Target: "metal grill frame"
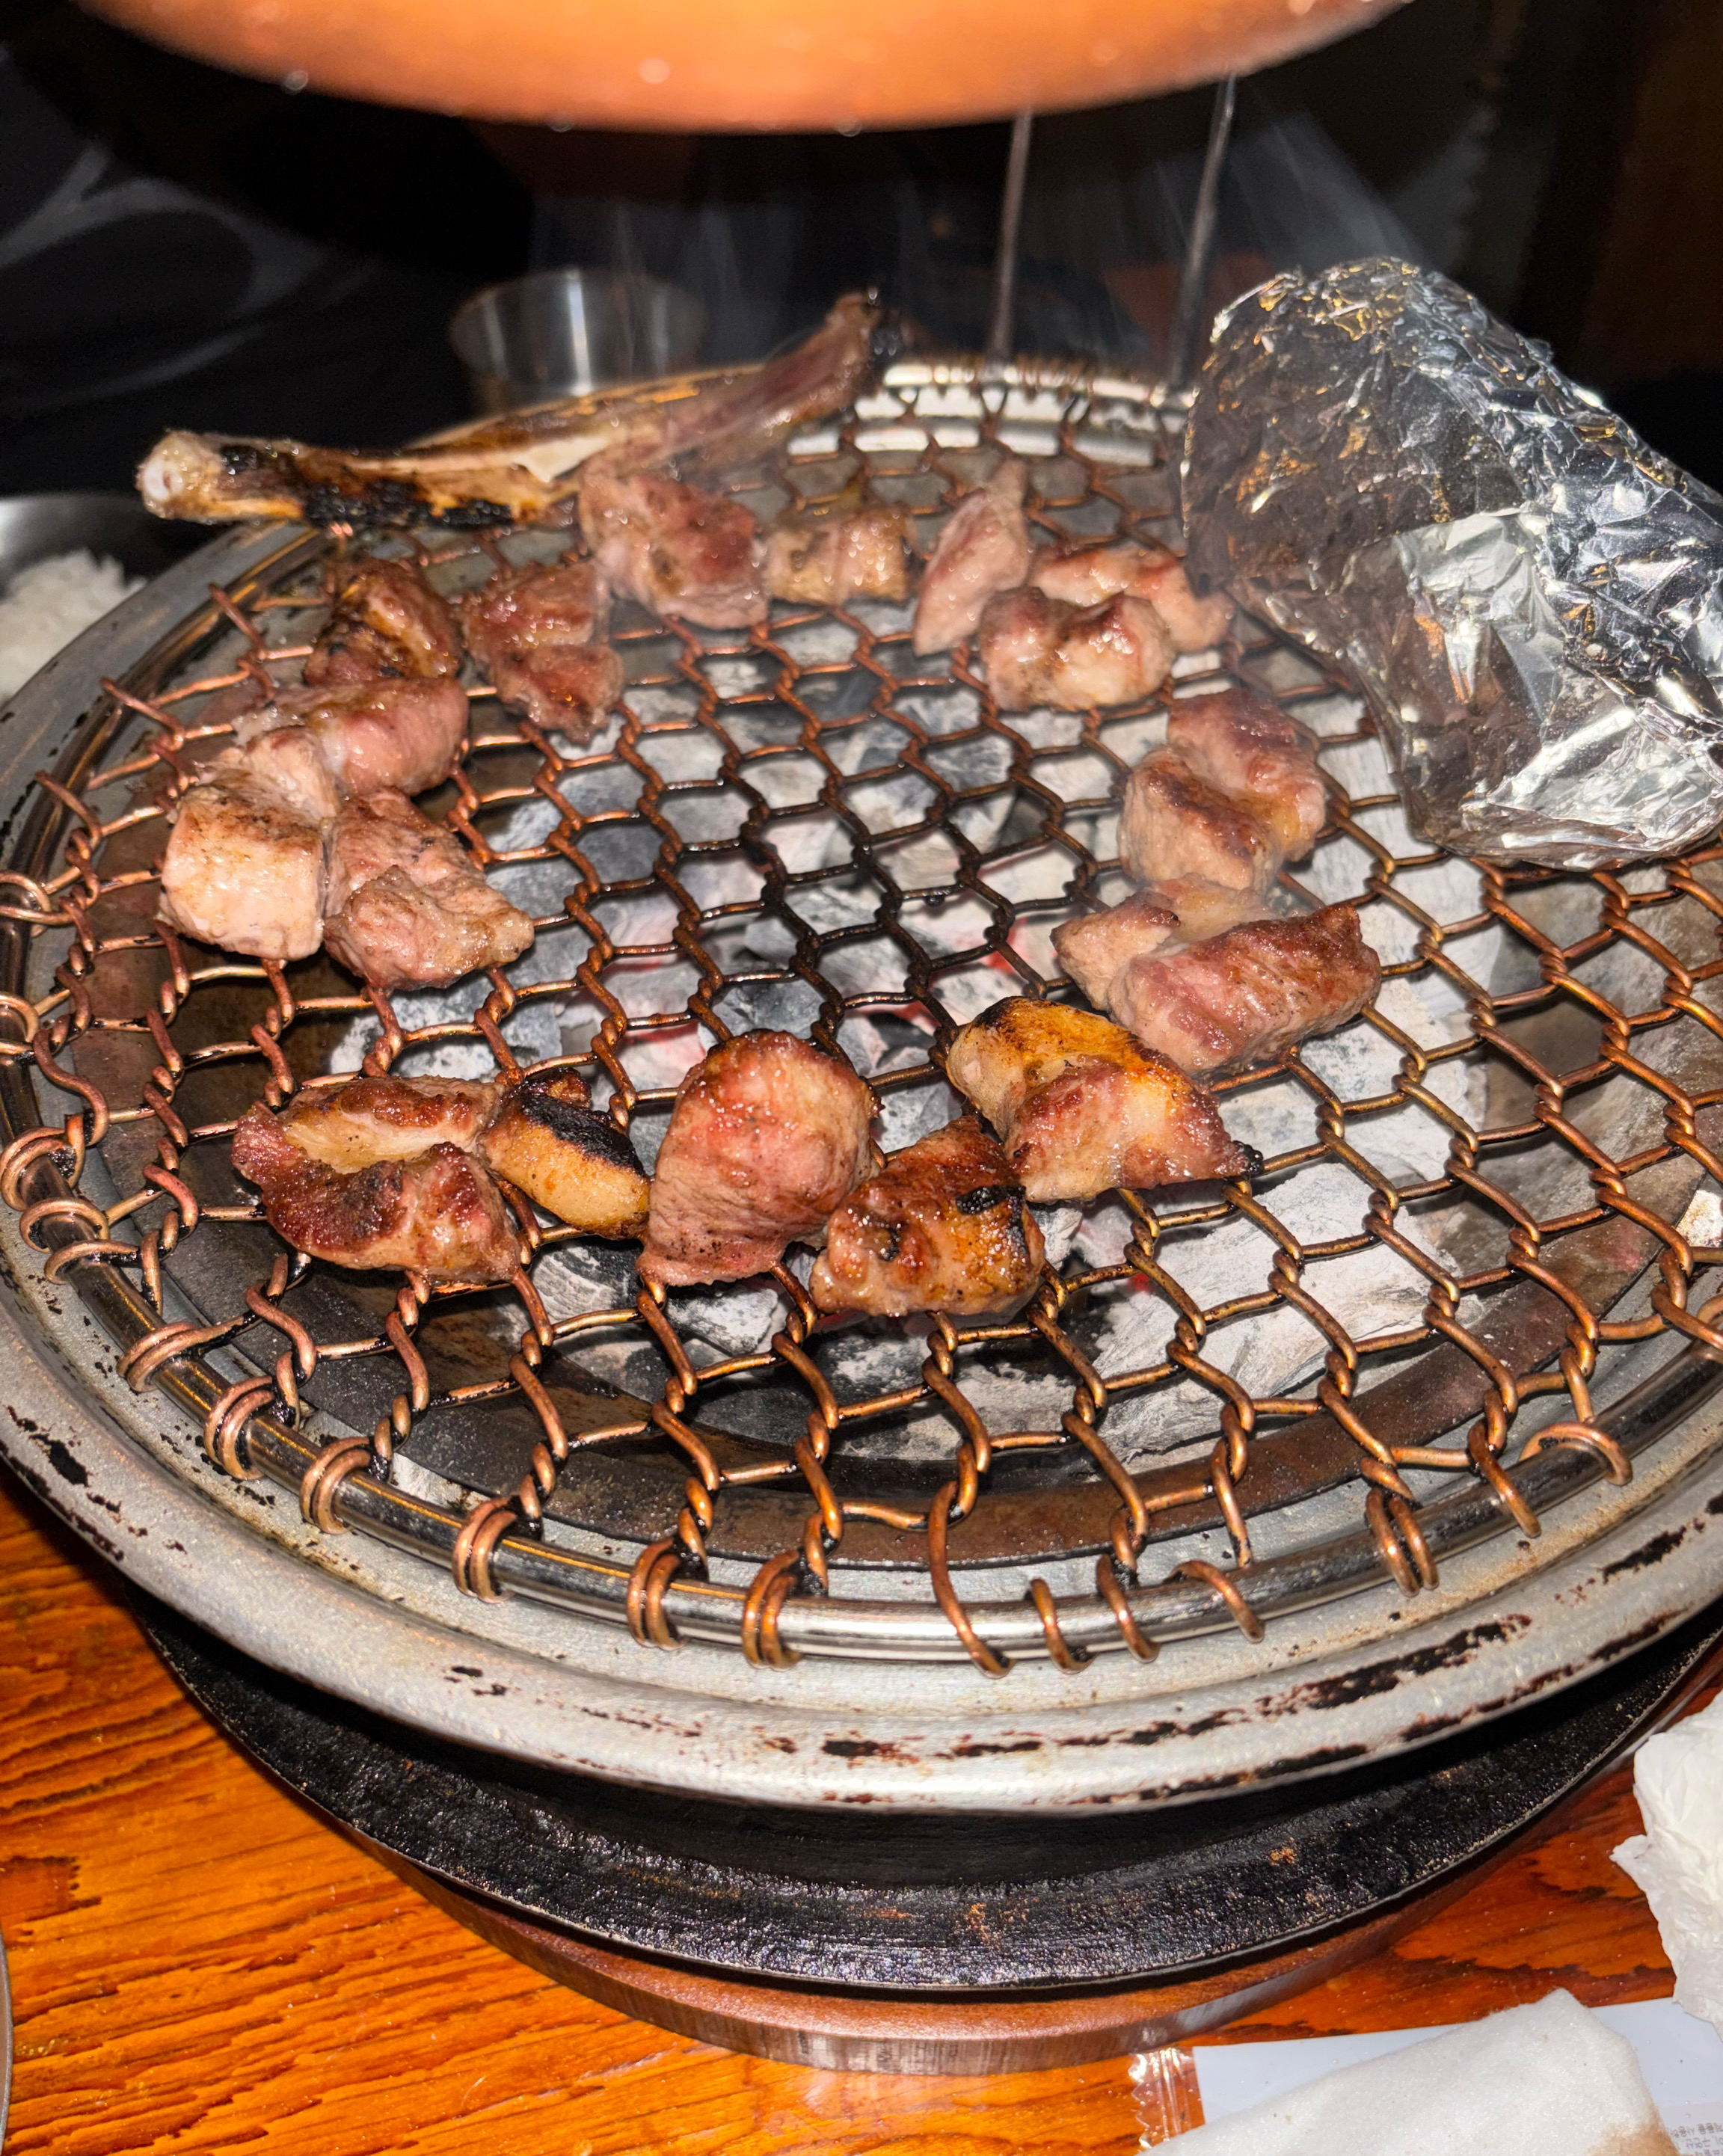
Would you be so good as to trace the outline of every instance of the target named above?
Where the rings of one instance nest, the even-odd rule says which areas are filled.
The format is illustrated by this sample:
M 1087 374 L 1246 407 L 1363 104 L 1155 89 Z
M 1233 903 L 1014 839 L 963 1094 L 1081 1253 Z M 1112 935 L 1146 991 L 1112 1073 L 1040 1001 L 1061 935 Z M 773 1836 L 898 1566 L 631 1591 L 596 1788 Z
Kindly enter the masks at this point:
M 694 1468 L 676 1532 L 628 1566 L 573 1553 L 536 1531 L 570 1440 L 538 1376 L 544 1357 L 589 1321 L 552 1327 L 526 1289 L 511 1382 L 539 1413 L 545 1439 L 520 1491 L 459 1512 L 409 1498 L 391 1485 L 392 1455 L 430 1394 L 412 1341 L 428 1299 L 410 1282 L 374 1341 L 338 1344 L 400 1357 L 405 1380 L 394 1410 L 370 1436 L 315 1444 L 295 1425 L 300 1379 L 310 1379 L 320 1352 L 283 1307 L 294 1270 L 284 1262 L 251 1310 L 290 1344 L 274 1368 L 233 1382 L 208 1353 L 238 1328 L 163 1322 L 162 1261 L 197 1220 L 197 1204 L 177 1172 L 182 1148 L 195 1141 L 173 1116 L 172 1041 L 164 1040 L 195 978 L 172 950 L 173 996 L 163 996 L 164 1090 L 121 1113 L 154 1116 L 165 1132 L 146 1203 L 162 1209 L 140 1245 L 119 1246 L 114 1230 L 142 1207 L 131 1198 L 104 1211 L 75 1194 L 85 1145 L 100 1145 L 109 1111 L 60 1059 L 67 1041 L 92 1022 L 78 987 L 85 972 L 74 942 L 56 992 L 39 1014 L 21 993 L 29 942 L 49 926 L 77 927 L 80 893 L 94 896 L 92 860 L 109 832 L 79 799 L 98 759 L 142 709 L 172 757 L 184 743 L 172 703 L 194 692 L 154 687 L 206 634 L 206 623 L 184 623 L 98 708 L 53 781 L 44 783 L 20 834 L 6 911 L 5 1003 L 20 1038 L 1 1048 L 0 1099 L 11 1137 L 0 1178 L 51 1278 L 67 1280 L 122 1350 L 121 1368 L 136 1387 L 154 1379 L 202 1423 L 210 1455 L 228 1472 L 266 1476 L 299 1492 L 307 1518 L 324 1529 L 354 1526 L 449 1565 L 458 1586 L 485 1599 L 510 1591 L 628 1625 L 643 1644 L 739 1643 L 750 1661 L 786 1667 L 802 1652 L 960 1661 L 1001 1675 L 1014 1658 L 1044 1658 L 1074 1674 L 1095 1655 L 1130 1649 L 1146 1661 L 1157 1640 L 1231 1626 L 1259 1638 L 1264 1618 L 1392 1580 L 1406 1594 L 1434 1584 L 1436 1567 L 1490 1537 L 1536 1533 L 1540 1515 L 1605 1479 L 1625 1484 L 1633 1460 L 1708 1398 L 1723 1372 L 1712 1306 L 1686 1308 L 1691 1277 L 1723 1254 L 1695 1249 L 1672 1224 L 1638 1208 L 1624 1186 L 1647 1162 L 1613 1163 L 1565 1122 L 1563 1104 L 1609 1070 L 1626 1070 L 1659 1088 L 1666 1101 L 1667 1153 L 1686 1152 L 1709 1175 L 1720 1174 L 1695 1124 L 1723 1088 L 1696 1095 L 1670 1088 L 1633 1054 L 1634 1035 L 1680 1013 L 1723 1032 L 1695 991 L 1723 966 L 1684 967 L 1653 933 L 1656 907 L 1676 898 L 1723 909 L 1697 875 L 1718 850 L 1673 865 L 1660 891 L 1601 875 L 1606 910 L 1597 935 L 1582 948 L 1542 943 L 1545 986 L 1517 1001 L 1586 991 L 1572 971 L 1598 943 L 1623 936 L 1664 965 L 1666 1000 L 1649 1012 L 1608 1007 L 1602 1061 L 1577 1073 L 1533 1067 L 1538 1113 L 1531 1127 L 1490 1133 L 1481 1150 L 1553 1132 L 1588 1158 L 1598 1202 L 1574 1217 L 1541 1222 L 1489 1186 L 1477 1137 L 1449 1110 L 1455 1179 L 1510 1209 L 1512 1253 L 1486 1277 L 1455 1278 L 1432 1267 L 1392 1227 L 1397 1207 L 1430 1191 L 1387 1188 L 1355 1152 L 1348 1158 L 1345 1119 L 1386 1103 L 1338 1103 L 1329 1096 L 1322 1144 L 1372 1189 L 1358 1247 L 1372 1236 L 1414 1262 L 1432 1281 L 1423 1334 L 1468 1353 L 1489 1378 L 1485 1408 L 1462 1445 L 1386 1445 L 1355 1406 L 1360 1363 L 1414 1344 L 1409 1338 L 1361 1347 L 1331 1324 L 1326 1373 L 1313 1398 L 1256 1401 L 1205 1363 L 1201 1342 L 1212 1327 L 1278 1299 L 1296 1302 L 1305 1251 L 1280 1230 L 1274 1285 L 1208 1312 L 1186 1306 L 1168 1368 L 1145 1380 L 1161 1382 L 1176 1364 L 1210 1383 L 1219 1404 L 1220 1434 L 1205 1462 L 1161 1483 L 1151 1504 L 1098 1430 L 1113 1386 L 1086 1366 L 1058 1322 L 1064 1304 L 1096 1278 L 1049 1281 L 1036 1306 L 1013 1326 L 933 1328 L 922 1388 L 951 1413 L 957 1431 L 953 1476 L 920 1518 L 886 1523 L 926 1535 L 931 1603 L 868 1601 L 818 1591 L 839 1564 L 849 1520 L 879 1515 L 833 1491 L 825 1466 L 846 1411 L 801 1351 L 815 1318 L 792 1274 L 777 1276 L 793 1316 L 768 1354 L 695 1369 L 668 1322 L 661 1296 L 600 1318 L 645 1327 L 664 1348 L 674 1374 L 650 1426 L 682 1449 Z M 1023 1602 L 983 1602 L 958 1594 L 945 1551 L 946 1531 L 972 1507 L 997 1451 L 1081 1445 L 1120 1499 L 1091 1596 L 1056 1596 L 1042 1579 Z M 725 1480 L 692 1420 L 700 1389 L 780 1363 L 808 1380 L 813 1404 L 806 1442 L 751 1479 L 801 1479 L 810 1489 L 808 1532 L 798 1546 L 768 1560 L 746 1588 L 701 1578 L 714 1494 Z M 1336 1417 L 1352 1433 L 1367 1491 L 1361 1530 L 1295 1555 L 1254 1560 L 1239 1487 L 1259 1418 Z M 1039 1333 L 1074 1375 L 1073 1409 L 1059 1432 L 990 1433 L 962 1395 L 959 1358 L 975 1347 Z M 1650 1314 L 1612 1321 L 1564 1290 L 1543 1260 L 1546 1244 L 1616 1214 L 1647 1229 L 1662 1246 Z M 1572 1313 L 1555 1370 L 1525 1378 L 1511 1372 L 1456 1316 L 1460 1300 L 1516 1277 L 1558 1292 Z M 1234 1564 L 1224 1570 L 1199 1559 L 1156 1584 L 1137 1575 L 1160 1511 L 1174 1516 L 1208 1500 L 1226 1522 Z M 1140 1224 L 1132 1271 L 1178 1301 L 1177 1282 L 1155 1262 L 1156 1240 L 1233 1210 L 1269 1225 L 1268 1209 L 1242 1185 L 1191 1208 L 1188 1223 L 1133 1202 Z M 1045 829 L 1078 865 L 1072 896 L 1085 898 L 1106 869 L 1063 828 L 1068 803 L 1033 773 L 1039 757 L 1069 752 L 1015 738 L 1011 783 L 1045 810 Z M 1589 1398 L 1600 1350 L 1666 1332 L 1686 1345 L 1609 1410 L 1596 1412 Z M 1023 909 L 1013 909 L 982 877 L 987 861 L 970 847 L 954 890 L 984 898 L 995 916 L 984 949 L 1030 993 L 1044 986 L 1009 942 Z M 244 615 L 270 588 L 314 561 L 325 542 L 300 536 L 269 548 L 216 604 Z M 1044 426 L 1047 400 L 1071 395 L 1068 377 L 1019 367 L 997 388 L 1006 429 Z M 623 1119 L 649 1099 L 632 1085 L 623 1056 L 630 1022 L 612 996 L 596 1056 Z M 1153 393 L 1128 384 L 1094 384 L 1074 393 L 1083 411 L 1065 424 L 1063 454 L 1097 405 L 1133 408 L 1143 429 L 1160 429 Z M 685 935 L 649 956 L 691 958 L 703 976 L 688 1009 L 720 1038 L 726 1029 L 714 1001 L 733 982 Z M 1366 819 L 1385 800 L 1345 803 L 1336 824 L 1376 858 L 1377 893 L 1415 911 L 1392 889 L 1397 862 Z M 837 1045 L 844 1000 L 819 976 L 823 940 L 803 930 L 794 969 L 820 988 L 824 1005 L 814 1036 Z M 278 1022 L 252 1043 L 279 1086 L 294 1082 L 278 1052 L 295 1009 L 286 984 L 266 968 Z M 599 886 L 588 862 L 572 912 L 600 953 L 587 984 L 605 1000 L 602 972 L 610 957 L 592 907 L 616 889 Z M 896 370 L 929 403 L 961 406 L 973 371 Z M 476 1025 L 505 1069 L 513 1062 L 502 1033 L 515 991 L 495 976 Z M 961 664 L 915 684 L 876 665 L 881 695 L 954 680 L 980 697 L 985 724 L 1001 733 L 982 683 Z M 1512 1450 L 1515 1418 L 1524 1399 L 1559 1391 L 1572 1411 Z M 1537 877 L 1486 872 L 1489 912 L 1530 939 L 1537 936 L 1513 908 L 1519 887 Z M 847 936 L 872 935 L 905 898 L 874 859 L 874 837 L 858 817 L 849 818 L 887 906 Z M 1401 970 L 1444 964 L 1442 947 L 1478 923 L 1421 922 L 1421 954 Z M 751 794 L 751 821 L 763 829 L 774 813 L 728 739 L 722 779 Z M 1436 1469 L 1464 1478 L 1451 1495 L 1415 1507 L 1403 1471 Z M 938 975 L 953 968 L 911 952 L 909 998 L 938 1011 Z M 486 804 L 468 777 L 450 819 L 485 859 L 475 819 Z M 637 764 L 652 810 L 677 788 L 633 751 L 635 726 L 617 753 Z M 899 423 L 867 408 L 846 431 L 889 454 Z M 679 671 L 711 698 L 699 665 L 711 641 L 677 631 Z M 546 792 L 579 761 L 520 726 L 541 759 Z M 79 1102 L 62 1124 L 44 1124 L 34 1076 Z M 1403 1086 L 1418 1087 L 1433 1058 L 1402 1034 Z M 776 859 L 765 889 L 769 906 L 819 872 L 792 873 Z M 384 1068 L 412 1043 L 380 1004 Z M 827 757 L 826 808 L 843 810 L 852 783 Z M 1082 742 L 1107 755 L 1100 729 L 1121 715 L 1090 714 Z M 783 660 L 782 615 L 751 641 Z M 941 798 L 924 734 L 910 757 Z M 819 719 L 785 753 L 819 753 Z M 597 1434 L 604 1441 L 647 1434 L 637 1418 Z M 675 860 L 675 827 L 649 810 Z M 665 634 L 661 625 L 638 632 L 641 640 Z

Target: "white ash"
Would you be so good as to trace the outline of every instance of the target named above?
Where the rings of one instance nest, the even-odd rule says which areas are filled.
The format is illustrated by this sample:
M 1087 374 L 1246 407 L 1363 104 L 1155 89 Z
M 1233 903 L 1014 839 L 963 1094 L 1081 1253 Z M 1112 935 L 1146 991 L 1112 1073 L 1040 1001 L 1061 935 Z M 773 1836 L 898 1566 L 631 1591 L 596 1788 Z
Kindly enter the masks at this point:
M 798 666 L 818 666 L 841 662 L 851 657 L 859 640 L 856 633 L 835 619 L 828 617 L 779 631 L 774 640 Z
M 1045 1243 L 1045 1262 L 1056 1270 L 1062 1268 L 1075 1242 L 1084 1223 L 1084 1209 L 1075 1204 L 1036 1204 L 1030 1208 Z
M 889 1153 L 901 1151 L 956 1119 L 963 1105 L 950 1086 L 936 1078 L 926 1084 L 890 1090 L 882 1096 L 876 1134 L 882 1149 Z
M 635 1245 L 584 1239 L 557 1245 L 541 1252 L 533 1268 L 531 1280 L 552 1323 L 602 1310 L 628 1307 L 634 1301 Z

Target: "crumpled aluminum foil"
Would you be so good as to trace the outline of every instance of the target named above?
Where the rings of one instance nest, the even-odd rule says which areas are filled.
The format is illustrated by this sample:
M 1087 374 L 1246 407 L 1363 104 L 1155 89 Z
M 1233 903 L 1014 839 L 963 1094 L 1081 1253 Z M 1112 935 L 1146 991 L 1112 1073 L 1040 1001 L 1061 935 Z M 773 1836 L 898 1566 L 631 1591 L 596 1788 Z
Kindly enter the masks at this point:
M 1238 301 L 1218 321 L 1190 417 L 1184 467 L 1189 567 L 1198 586 L 1218 584 L 1340 666 L 1365 693 L 1394 757 L 1413 828 L 1443 847 L 1500 861 L 1580 866 L 1686 849 L 1723 820 L 1723 499 L 1649 449 L 1623 422 L 1563 377 L 1543 348 L 1507 328 L 1447 278 L 1380 258 L 1339 266 L 1313 278 L 1282 275 Z

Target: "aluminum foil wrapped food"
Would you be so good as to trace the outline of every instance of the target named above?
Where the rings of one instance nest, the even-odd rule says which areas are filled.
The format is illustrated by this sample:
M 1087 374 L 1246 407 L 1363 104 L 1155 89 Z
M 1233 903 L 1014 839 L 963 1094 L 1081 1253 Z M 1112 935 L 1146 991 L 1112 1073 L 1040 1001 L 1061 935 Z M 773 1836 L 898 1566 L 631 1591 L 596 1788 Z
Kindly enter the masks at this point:
M 1723 499 L 1646 447 L 1625 423 L 1560 374 L 1546 350 L 1509 329 L 1447 278 L 1380 258 L 1274 280 L 1238 301 L 1218 321 L 1189 419 L 1185 498 L 1191 568 L 1198 586 L 1218 584 L 1338 665 L 1367 696 L 1397 765 L 1408 818 L 1419 834 L 1450 850 L 1502 861 L 1583 866 L 1686 849 L 1723 820 Z

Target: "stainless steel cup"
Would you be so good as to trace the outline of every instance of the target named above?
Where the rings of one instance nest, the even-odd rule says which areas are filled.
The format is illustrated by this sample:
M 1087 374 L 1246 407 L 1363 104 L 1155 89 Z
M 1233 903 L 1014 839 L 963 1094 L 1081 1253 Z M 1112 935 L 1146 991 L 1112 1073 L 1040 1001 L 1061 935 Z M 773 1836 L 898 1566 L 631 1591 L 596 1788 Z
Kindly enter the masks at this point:
M 474 410 L 483 413 L 500 412 L 611 384 L 677 372 L 696 358 L 705 327 L 705 311 L 691 294 L 659 280 L 628 272 L 570 269 L 541 272 L 481 290 L 465 300 L 450 320 L 449 340 L 468 374 Z

